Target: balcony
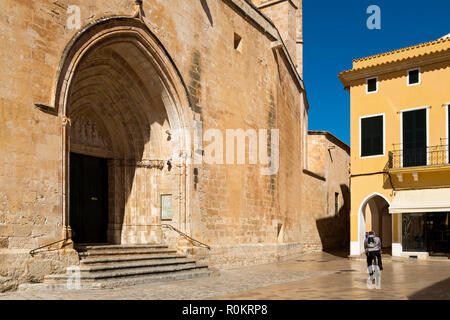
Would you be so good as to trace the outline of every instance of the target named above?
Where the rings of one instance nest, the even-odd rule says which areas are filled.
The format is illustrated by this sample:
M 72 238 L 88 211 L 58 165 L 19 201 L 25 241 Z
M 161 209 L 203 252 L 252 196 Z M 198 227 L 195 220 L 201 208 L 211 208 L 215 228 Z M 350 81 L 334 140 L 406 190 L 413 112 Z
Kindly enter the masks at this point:
M 440 145 L 432 146 L 424 148 L 407 149 L 403 148 L 395 149 L 389 152 L 388 169 L 396 169 L 413 167 L 436 166 L 444 166 L 449 165 L 449 148 L 448 144 L 446 145 Z
M 425 188 L 431 188 L 450 187 L 450 165 L 449 161 L 450 157 L 448 143 L 424 148 L 419 148 L 415 149 L 409 148 L 396 148 L 388 153 L 389 158 L 387 165 L 388 172 L 390 176 L 390 184 L 396 189 Z

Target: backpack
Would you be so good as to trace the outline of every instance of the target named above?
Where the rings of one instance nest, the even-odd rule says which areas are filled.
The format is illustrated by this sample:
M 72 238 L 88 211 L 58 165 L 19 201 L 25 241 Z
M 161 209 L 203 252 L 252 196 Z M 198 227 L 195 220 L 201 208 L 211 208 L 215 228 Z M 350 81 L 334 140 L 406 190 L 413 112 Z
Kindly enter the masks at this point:
M 370 248 L 375 248 L 375 243 L 374 236 L 369 236 L 367 240 L 367 247 Z

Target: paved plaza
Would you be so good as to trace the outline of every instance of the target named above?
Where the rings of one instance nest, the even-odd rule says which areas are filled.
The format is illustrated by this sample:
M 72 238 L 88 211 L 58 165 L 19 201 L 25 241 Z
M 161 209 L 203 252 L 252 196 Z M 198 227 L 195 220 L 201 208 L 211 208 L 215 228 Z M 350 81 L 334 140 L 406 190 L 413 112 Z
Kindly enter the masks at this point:
M 86 300 L 95 299 L 133 299 L 137 300 L 174 299 L 186 299 L 190 300 L 205 299 L 247 299 L 251 300 L 266 299 L 389 299 L 450 299 L 450 261 L 393 260 L 390 256 L 384 257 L 384 267 L 381 280 L 381 289 L 368 289 L 366 283 L 368 276 L 364 260 L 349 260 L 342 254 L 314 253 L 283 262 L 258 266 L 223 270 L 219 277 L 178 281 L 167 283 L 155 283 L 123 288 L 68 291 L 61 292 L 51 291 L 24 291 L 1 293 L 0 299 L 81 299 Z

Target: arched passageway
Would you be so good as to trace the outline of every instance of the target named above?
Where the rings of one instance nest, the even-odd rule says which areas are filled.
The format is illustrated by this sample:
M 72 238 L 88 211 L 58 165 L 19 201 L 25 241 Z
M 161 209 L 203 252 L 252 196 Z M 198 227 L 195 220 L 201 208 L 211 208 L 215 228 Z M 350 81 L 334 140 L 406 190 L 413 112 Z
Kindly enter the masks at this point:
M 374 194 L 365 199 L 361 205 L 358 220 L 358 232 L 360 252 L 364 252 L 364 240 L 367 232 L 374 231 L 377 236 L 379 236 L 382 242 L 382 247 L 385 252 L 390 252 L 392 244 L 392 218 L 389 213 L 389 203 L 382 195 Z

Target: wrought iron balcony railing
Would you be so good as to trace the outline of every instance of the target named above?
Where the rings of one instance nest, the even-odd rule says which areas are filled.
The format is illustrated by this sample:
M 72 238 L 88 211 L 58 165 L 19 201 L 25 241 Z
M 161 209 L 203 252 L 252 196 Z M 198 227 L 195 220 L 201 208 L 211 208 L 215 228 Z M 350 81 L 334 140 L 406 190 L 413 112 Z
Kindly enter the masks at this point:
M 435 166 L 448 165 L 450 157 L 449 150 L 449 145 L 438 145 L 424 148 L 407 148 L 403 147 L 397 150 L 393 150 L 389 152 L 389 156 L 388 169 L 395 169 L 408 167 L 429 166 Z

